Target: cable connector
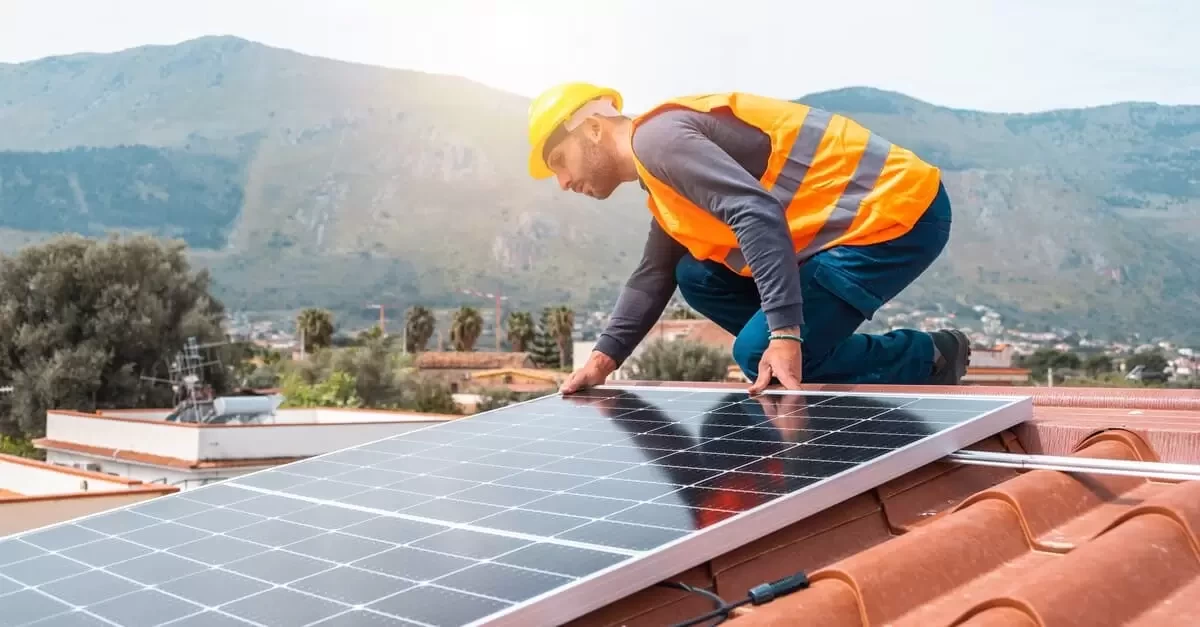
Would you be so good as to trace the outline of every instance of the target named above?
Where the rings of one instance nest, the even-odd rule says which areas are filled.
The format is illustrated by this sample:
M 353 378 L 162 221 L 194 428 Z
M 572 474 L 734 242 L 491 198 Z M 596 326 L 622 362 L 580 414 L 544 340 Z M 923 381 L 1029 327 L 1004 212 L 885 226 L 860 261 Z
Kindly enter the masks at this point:
M 722 603 L 714 610 L 685 622 L 675 624 L 671 627 L 691 627 L 715 619 L 717 620 L 716 625 L 726 621 L 734 609 L 749 604 L 760 605 L 802 589 L 808 588 L 810 581 L 803 571 L 775 581 L 759 585 L 749 590 L 746 598 L 730 603 Z M 687 590 L 691 592 L 713 597 L 712 593 L 705 590 L 674 583 L 664 583 L 668 587 Z
M 809 587 L 809 581 L 805 573 L 801 572 L 775 581 L 756 586 L 747 591 L 752 604 L 759 605 L 769 602 L 778 597 L 784 596 L 797 590 Z

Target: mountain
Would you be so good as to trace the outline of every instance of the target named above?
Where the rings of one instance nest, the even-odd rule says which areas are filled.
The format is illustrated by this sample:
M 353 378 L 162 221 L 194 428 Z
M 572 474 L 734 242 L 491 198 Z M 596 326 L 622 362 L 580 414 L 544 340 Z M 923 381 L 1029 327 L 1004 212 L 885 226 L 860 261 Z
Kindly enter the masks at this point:
M 1194 269 L 1200 261 L 1200 107 L 1128 103 L 1085 109 L 1014 115 L 961 110 L 935 106 L 898 94 L 861 87 L 811 95 L 799 101 L 849 116 L 940 166 L 956 213 L 949 249 L 903 297 L 926 302 L 984 302 L 1016 319 L 1127 335 L 1133 333 L 1200 340 L 1200 278 Z
M 64 229 L 99 235 L 109 230 L 136 230 L 185 239 L 200 262 L 213 268 L 221 294 L 231 306 L 286 309 L 310 303 L 357 308 L 368 302 L 446 301 L 461 289 L 502 290 L 531 303 L 605 294 L 634 265 L 650 218 L 634 189 L 602 203 L 557 190 L 553 183 L 530 180 L 525 168 L 525 118 L 529 100 L 456 77 L 380 68 L 305 56 L 232 37 L 207 37 L 172 46 L 148 46 L 110 54 L 80 54 L 0 67 L 0 237 L 9 248 Z
M 461 302 L 461 289 L 500 290 L 525 306 L 564 300 L 594 306 L 610 300 L 639 257 L 648 219 L 641 190 L 629 185 L 604 203 L 576 196 L 526 176 L 525 98 L 457 78 L 315 58 L 231 37 L 207 37 L 169 46 L 147 46 L 109 54 L 77 54 L 0 67 L 0 248 L 10 249 L 64 230 L 96 235 L 112 230 L 149 232 L 186 240 L 198 262 L 213 269 L 220 295 L 232 308 L 285 309 L 313 303 L 351 311 L 373 301 L 393 304 Z M 957 110 L 866 87 L 809 95 L 799 100 L 848 115 L 942 167 L 957 213 L 951 244 L 944 256 L 901 298 L 911 303 L 989 304 L 1014 319 L 1124 334 L 1200 335 L 1200 240 L 1200 108 L 1135 103 L 1022 115 Z

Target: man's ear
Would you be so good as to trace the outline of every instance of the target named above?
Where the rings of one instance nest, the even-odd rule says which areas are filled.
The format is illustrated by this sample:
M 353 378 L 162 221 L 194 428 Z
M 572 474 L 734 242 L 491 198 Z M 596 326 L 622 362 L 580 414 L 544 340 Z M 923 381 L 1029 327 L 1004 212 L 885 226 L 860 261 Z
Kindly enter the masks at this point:
M 582 124 L 580 129 L 585 137 L 594 143 L 599 143 L 603 133 L 603 126 L 601 120 L 595 116 L 589 116 Z

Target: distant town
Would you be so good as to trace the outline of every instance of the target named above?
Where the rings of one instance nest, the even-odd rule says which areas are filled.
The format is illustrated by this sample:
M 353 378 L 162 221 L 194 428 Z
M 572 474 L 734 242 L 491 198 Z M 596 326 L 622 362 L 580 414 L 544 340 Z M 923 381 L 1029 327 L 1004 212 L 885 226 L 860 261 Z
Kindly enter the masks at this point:
M 980 304 L 969 306 L 973 318 L 946 312 L 944 306 L 918 307 L 899 301 L 886 303 L 874 319 L 865 323 L 861 331 L 879 333 L 898 328 L 936 329 L 950 327 L 962 329 L 972 339 L 976 355 L 973 361 L 976 383 L 1051 385 L 1079 378 L 1092 385 L 1119 382 L 1174 383 L 1190 387 L 1200 383 L 1200 348 L 1179 345 L 1167 339 L 1142 340 L 1133 336 L 1122 341 L 1096 338 L 1087 330 L 1066 328 L 1044 331 L 1027 331 L 1010 324 L 993 308 Z M 285 353 L 299 355 L 300 345 L 293 318 L 269 318 L 241 312 L 230 315 L 228 330 L 231 337 Z M 585 356 L 608 321 L 608 310 L 576 311 L 572 337 L 576 361 Z M 490 308 L 479 308 L 483 324 L 474 351 L 510 351 L 501 319 L 500 343 L 496 343 L 496 322 Z M 660 323 L 643 344 L 658 338 L 680 338 L 688 333 L 666 330 L 672 321 L 700 318 L 677 299 L 668 306 Z M 447 333 L 456 308 L 432 309 L 438 324 L 427 351 L 453 350 Z M 355 320 L 352 326 L 337 325 L 335 340 L 344 343 L 380 325 Z M 724 349 L 732 339 L 719 330 L 689 335 Z M 403 333 L 404 312 L 395 312 L 384 323 L 386 333 Z M 1050 352 L 1069 356 L 1064 361 L 1045 358 Z M 1151 367 L 1137 367 L 1152 355 Z

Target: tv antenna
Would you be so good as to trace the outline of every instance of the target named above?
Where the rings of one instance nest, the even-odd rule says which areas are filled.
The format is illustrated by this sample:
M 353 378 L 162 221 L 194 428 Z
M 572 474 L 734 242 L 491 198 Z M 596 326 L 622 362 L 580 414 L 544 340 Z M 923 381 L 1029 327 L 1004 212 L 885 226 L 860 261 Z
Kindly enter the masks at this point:
M 205 369 L 212 366 L 222 366 L 220 359 L 206 359 L 202 353 L 202 349 L 208 349 L 228 344 L 228 342 L 212 342 L 201 345 L 194 336 L 188 338 L 182 350 L 178 352 L 169 365 L 169 379 L 142 376 L 141 379 L 156 383 L 165 383 L 172 387 L 176 410 L 194 409 L 199 403 L 211 402 L 213 395 L 211 387 L 206 384 L 204 378 Z

